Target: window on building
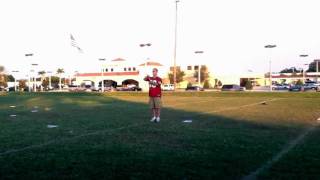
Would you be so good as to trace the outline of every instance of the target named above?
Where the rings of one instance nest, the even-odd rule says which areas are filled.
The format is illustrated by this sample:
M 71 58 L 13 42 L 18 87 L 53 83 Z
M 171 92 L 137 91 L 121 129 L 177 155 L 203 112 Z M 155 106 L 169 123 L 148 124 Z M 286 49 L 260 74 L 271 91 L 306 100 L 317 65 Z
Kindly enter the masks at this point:
M 136 71 L 136 69 L 137 68 L 133 67 L 133 71 Z
M 194 70 L 198 70 L 199 68 L 199 66 L 194 66 Z
M 113 72 L 113 68 L 111 68 L 111 72 Z
M 127 71 L 127 68 L 124 68 L 124 71 Z
M 131 67 L 130 68 L 129 66 L 128 71 L 131 71 Z
M 187 66 L 187 70 L 192 70 L 192 66 Z
M 106 67 L 105 72 L 108 72 L 108 68 L 107 69 Z

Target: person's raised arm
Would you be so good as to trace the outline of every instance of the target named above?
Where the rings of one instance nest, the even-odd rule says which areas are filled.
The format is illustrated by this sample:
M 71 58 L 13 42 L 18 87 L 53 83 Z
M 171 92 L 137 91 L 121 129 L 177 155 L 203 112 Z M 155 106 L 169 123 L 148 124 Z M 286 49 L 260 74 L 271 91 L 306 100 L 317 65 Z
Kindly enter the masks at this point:
M 150 81 L 150 78 L 148 74 L 144 79 L 144 81 Z

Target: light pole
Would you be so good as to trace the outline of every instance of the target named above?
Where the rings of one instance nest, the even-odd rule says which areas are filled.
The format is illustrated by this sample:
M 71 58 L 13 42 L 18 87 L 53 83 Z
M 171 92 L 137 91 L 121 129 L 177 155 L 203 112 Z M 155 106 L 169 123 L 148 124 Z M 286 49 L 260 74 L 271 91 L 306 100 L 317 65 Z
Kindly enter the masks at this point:
M 36 91 L 37 87 L 36 81 L 37 83 L 36 78 L 36 71 L 34 67 L 34 71 L 35 73 L 33 79 L 34 77 L 33 85 L 33 89 L 35 93 L 37 90 Z M 39 65 L 34 63 L 32 64 L 31 65 L 35 67 Z
M 29 71 L 28 78 L 28 92 L 31 92 L 30 82 L 31 84 L 30 80 L 31 76 L 30 78 L 30 73 Z M 26 57 L 30 57 L 30 58 L 34 55 L 31 53 L 25 54 Z
M 17 91 L 16 78 L 14 75 L 14 87 L 15 93 Z M 13 73 L 18 73 L 20 71 L 15 70 L 13 71 L 11 72 Z
M 101 58 L 98 60 L 102 62 L 101 69 L 101 80 L 102 78 L 101 85 L 101 91 L 103 94 L 104 90 L 104 77 L 103 72 L 104 74 L 103 62 L 107 59 L 103 58 Z
M 270 93 L 272 90 L 272 76 L 271 61 L 272 63 L 271 58 L 271 49 L 277 47 L 276 45 L 265 45 L 264 47 L 268 49 L 270 49 L 270 55 L 269 59 L 270 57 L 269 62 L 269 75 L 270 89 Z
M 175 3 L 175 31 L 174 46 L 174 61 L 173 76 L 174 86 L 174 90 L 176 90 L 176 71 L 177 73 L 176 64 L 177 46 L 177 42 L 178 28 L 178 6 L 179 0 L 176 0 Z
M 199 62 L 198 69 L 198 85 L 200 88 L 201 84 L 201 65 Z M 205 52 L 203 51 L 195 51 L 195 54 L 202 54 Z
M 303 73 L 302 71 L 303 75 L 303 85 L 305 82 L 305 68 L 303 68 Z M 308 57 L 310 55 L 305 54 L 301 54 L 300 56 L 299 54 L 299 57 L 304 58 Z M 309 64 L 304 64 L 304 66 L 307 65 Z

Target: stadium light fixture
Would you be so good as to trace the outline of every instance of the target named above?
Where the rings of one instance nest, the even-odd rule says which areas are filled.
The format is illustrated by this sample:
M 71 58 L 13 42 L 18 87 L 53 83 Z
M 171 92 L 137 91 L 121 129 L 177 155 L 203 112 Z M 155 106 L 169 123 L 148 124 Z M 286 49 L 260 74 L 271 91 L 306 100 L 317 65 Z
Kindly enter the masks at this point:
M 303 69 L 303 73 L 302 71 L 303 75 L 303 85 L 305 83 L 306 71 L 304 67 Z M 304 58 L 308 57 L 310 55 L 306 54 L 300 54 L 299 57 Z M 308 65 L 310 64 L 304 64 L 304 66 Z
M 271 55 L 271 49 L 277 47 L 275 44 L 268 44 L 270 45 L 265 45 L 264 48 L 270 49 L 270 53 L 269 57 L 270 55 L 269 64 L 269 77 L 270 89 L 270 93 L 272 90 L 272 75 L 271 62 L 272 64 Z
M 28 92 L 31 92 L 30 82 L 31 80 L 30 81 L 31 75 L 30 77 L 30 72 L 28 72 Z M 33 53 L 27 53 L 26 52 L 25 57 L 32 57 L 33 55 Z
M 16 78 L 17 77 L 13 76 L 14 78 L 14 87 L 15 93 L 17 91 Z M 13 70 L 12 73 L 18 73 L 20 71 L 16 70 Z
M 198 67 L 198 86 L 201 87 L 201 64 L 199 64 Z M 205 52 L 203 51 L 196 51 L 193 53 L 198 54 L 202 54 Z

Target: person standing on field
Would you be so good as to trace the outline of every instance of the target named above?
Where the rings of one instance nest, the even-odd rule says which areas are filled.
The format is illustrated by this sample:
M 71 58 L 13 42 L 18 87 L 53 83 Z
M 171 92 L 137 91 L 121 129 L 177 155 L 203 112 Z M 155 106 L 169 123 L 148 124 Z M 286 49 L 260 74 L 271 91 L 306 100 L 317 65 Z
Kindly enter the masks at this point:
M 162 103 L 161 100 L 161 88 L 162 80 L 159 76 L 158 78 L 158 70 L 157 68 L 153 68 L 152 72 L 153 74 L 153 76 L 151 77 L 147 75 L 144 79 L 144 80 L 149 82 L 149 104 L 152 111 L 153 119 L 152 117 L 151 122 L 156 122 L 156 123 L 160 122 L 160 111 Z

